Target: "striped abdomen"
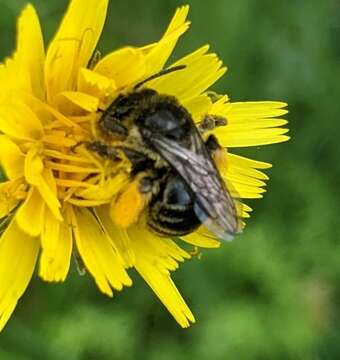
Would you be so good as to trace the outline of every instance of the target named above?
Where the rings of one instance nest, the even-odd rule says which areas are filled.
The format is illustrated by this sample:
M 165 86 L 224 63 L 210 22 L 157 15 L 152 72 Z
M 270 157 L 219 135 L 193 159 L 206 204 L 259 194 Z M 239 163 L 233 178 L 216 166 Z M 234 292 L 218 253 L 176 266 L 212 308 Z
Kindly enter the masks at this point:
M 148 224 L 152 230 L 160 235 L 167 236 L 176 236 L 185 235 L 190 233 L 199 227 L 201 223 L 195 214 L 194 209 L 195 196 L 179 175 L 171 174 L 160 184 L 160 190 L 157 196 L 152 201 L 149 208 Z

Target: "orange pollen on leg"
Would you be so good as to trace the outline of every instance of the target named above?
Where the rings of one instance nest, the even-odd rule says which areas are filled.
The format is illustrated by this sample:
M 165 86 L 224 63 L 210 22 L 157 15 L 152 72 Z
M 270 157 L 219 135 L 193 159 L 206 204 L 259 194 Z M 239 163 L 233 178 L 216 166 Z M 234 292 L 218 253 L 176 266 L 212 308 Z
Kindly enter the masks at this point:
M 127 228 L 137 222 L 142 212 L 148 204 L 151 198 L 151 194 L 144 194 L 140 192 L 139 187 L 139 181 L 134 181 L 129 184 L 112 204 L 110 214 L 113 221 L 116 225 L 122 228 Z

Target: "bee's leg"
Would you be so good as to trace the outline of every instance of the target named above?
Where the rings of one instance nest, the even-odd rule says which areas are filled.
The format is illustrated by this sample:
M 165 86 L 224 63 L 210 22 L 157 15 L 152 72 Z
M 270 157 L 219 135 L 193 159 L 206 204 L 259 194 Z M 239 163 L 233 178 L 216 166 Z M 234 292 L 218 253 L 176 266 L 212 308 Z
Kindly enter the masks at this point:
M 227 119 L 221 116 L 207 114 L 203 119 L 198 126 L 198 128 L 201 134 L 205 133 L 206 132 L 211 131 L 217 127 L 227 125 Z
M 107 134 L 110 135 L 117 135 L 122 137 L 126 137 L 128 134 L 128 129 L 124 126 L 122 125 L 120 120 L 115 118 L 113 113 L 112 115 L 105 114 L 107 115 L 103 115 L 102 119 L 100 120 L 99 125 L 102 131 Z
M 69 149 L 73 152 L 75 152 L 77 148 L 83 145 L 85 145 L 89 143 L 86 141 L 82 141 L 78 142 Z
M 115 161 L 120 159 L 118 153 L 118 152 L 114 147 L 104 144 L 99 141 L 96 141 L 92 142 L 86 142 L 85 144 L 87 149 L 96 153 L 102 157 L 110 160 Z
M 154 179 L 146 174 L 144 175 L 146 176 L 141 176 L 139 180 L 139 191 L 146 196 L 153 193 L 154 191 L 155 182 Z
M 222 149 L 221 145 L 219 144 L 217 139 L 215 135 L 209 135 L 206 141 L 205 140 L 205 145 L 210 154 L 211 155 L 213 156 L 217 151 Z

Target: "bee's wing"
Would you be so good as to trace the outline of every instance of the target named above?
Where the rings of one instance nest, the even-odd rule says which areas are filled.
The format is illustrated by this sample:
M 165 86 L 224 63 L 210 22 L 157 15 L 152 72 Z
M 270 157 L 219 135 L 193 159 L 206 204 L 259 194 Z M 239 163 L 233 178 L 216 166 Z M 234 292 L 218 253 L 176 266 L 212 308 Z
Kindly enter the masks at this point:
M 168 161 L 177 171 L 189 186 L 194 193 L 197 200 L 194 206 L 194 211 L 204 226 L 214 233 L 220 238 L 227 240 L 231 240 L 234 235 L 240 231 L 240 225 L 234 201 L 226 188 L 210 155 L 198 132 L 193 131 L 190 136 L 190 141 L 187 146 L 182 145 L 174 140 L 170 140 L 164 137 L 158 135 L 153 137 L 149 140 L 164 159 Z

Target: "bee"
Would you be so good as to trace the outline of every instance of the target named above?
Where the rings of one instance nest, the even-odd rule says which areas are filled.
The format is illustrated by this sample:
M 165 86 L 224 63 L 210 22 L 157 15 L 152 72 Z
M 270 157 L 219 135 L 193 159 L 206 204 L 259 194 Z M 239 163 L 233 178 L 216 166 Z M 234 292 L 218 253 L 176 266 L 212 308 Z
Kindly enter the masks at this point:
M 225 119 L 208 115 L 202 121 L 198 129 L 188 111 L 174 96 L 159 93 L 152 89 L 142 86 L 149 81 L 173 71 L 181 70 L 185 66 L 177 66 L 160 72 L 139 83 L 128 93 L 119 95 L 101 114 L 96 124 L 97 139 L 87 144 L 87 148 L 104 158 L 116 161 L 121 150 L 131 164 L 131 179 L 142 201 L 133 200 L 132 212 L 137 211 L 137 218 L 144 212 L 147 226 L 158 235 L 174 237 L 186 235 L 196 230 L 202 225 L 219 238 L 229 240 L 241 229 L 234 201 L 221 177 L 213 159 L 216 152 L 222 150 L 215 136 L 211 135 L 204 141 L 200 132 L 211 129 L 215 124 L 225 123 Z M 117 204 L 122 204 L 129 191 L 123 192 L 117 199 Z

